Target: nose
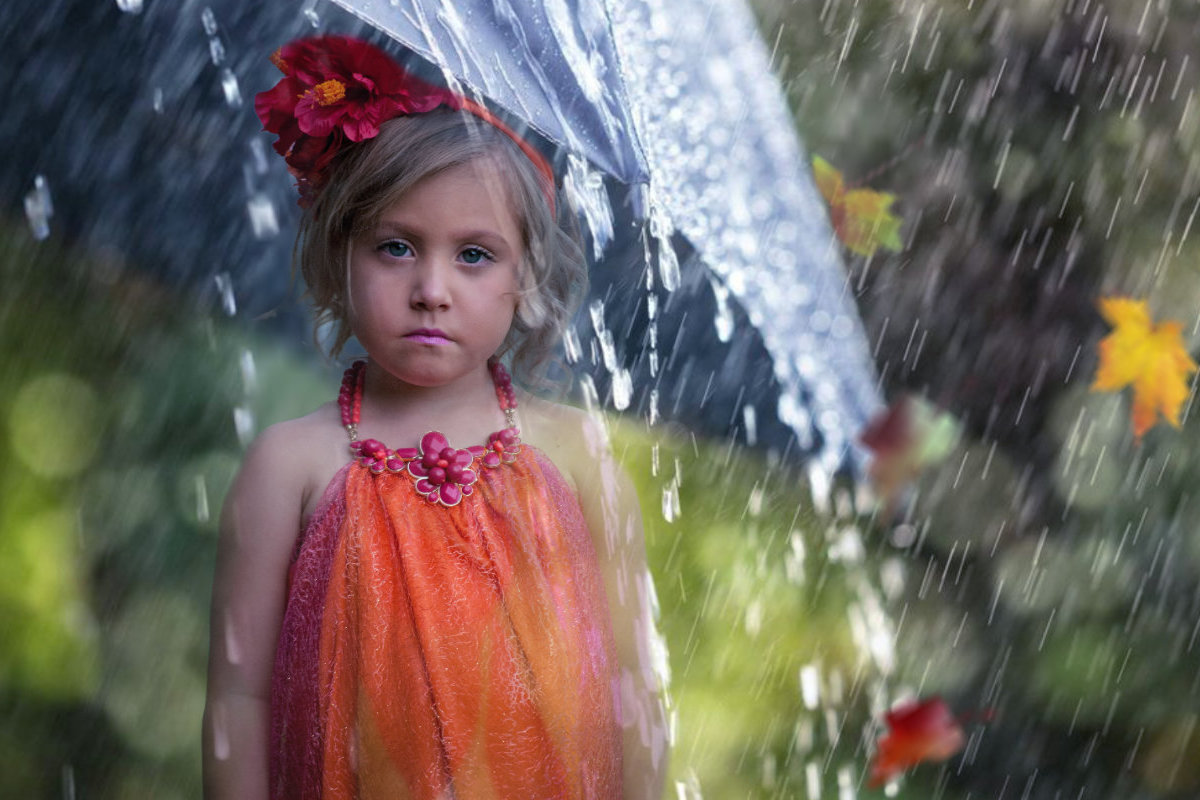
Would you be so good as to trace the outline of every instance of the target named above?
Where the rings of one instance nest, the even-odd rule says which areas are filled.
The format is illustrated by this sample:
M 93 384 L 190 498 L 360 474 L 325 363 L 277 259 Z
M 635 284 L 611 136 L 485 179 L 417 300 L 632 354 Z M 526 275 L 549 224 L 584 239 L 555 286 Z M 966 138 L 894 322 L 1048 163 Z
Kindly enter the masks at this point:
M 451 294 L 445 269 L 441 268 L 435 261 L 423 259 L 419 264 L 415 265 L 414 282 L 410 299 L 410 304 L 414 309 L 432 311 L 446 310 L 450 307 Z

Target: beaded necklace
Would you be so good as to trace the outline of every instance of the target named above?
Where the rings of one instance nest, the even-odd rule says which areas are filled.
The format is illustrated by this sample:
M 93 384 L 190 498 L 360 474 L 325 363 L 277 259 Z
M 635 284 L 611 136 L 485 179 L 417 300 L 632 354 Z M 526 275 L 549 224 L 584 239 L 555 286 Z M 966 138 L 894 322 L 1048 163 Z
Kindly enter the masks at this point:
M 423 435 L 419 447 L 390 449 L 376 439 L 360 440 L 358 430 L 366 368 L 366 361 L 357 361 L 345 371 L 338 399 L 342 422 L 350 439 L 349 447 L 357 463 L 377 476 L 384 473 L 406 474 L 413 480 L 415 489 L 429 502 L 451 507 L 473 493 L 479 467 L 491 469 L 514 462 L 520 451 L 520 440 L 515 418 L 517 404 L 510 376 L 504 366 L 496 358 L 488 361 L 500 409 L 504 412 L 507 427 L 489 435 L 485 446 L 475 446 L 462 449 L 453 448 L 441 432 L 432 431 Z

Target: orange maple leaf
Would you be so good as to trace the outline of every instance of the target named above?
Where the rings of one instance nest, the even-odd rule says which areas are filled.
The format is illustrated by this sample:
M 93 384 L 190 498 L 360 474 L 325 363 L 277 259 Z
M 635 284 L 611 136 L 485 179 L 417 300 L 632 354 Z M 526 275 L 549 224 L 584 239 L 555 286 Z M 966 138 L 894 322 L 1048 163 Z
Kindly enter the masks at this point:
M 881 247 L 897 252 L 903 249 L 900 233 L 901 220 L 888 210 L 895 199 L 894 195 L 867 189 L 846 190 L 842 174 L 819 156 L 813 156 L 814 174 L 818 188 L 829 206 L 832 224 L 839 240 L 854 253 L 870 257 Z
M 1179 428 L 1179 412 L 1189 393 L 1188 376 L 1197 370 L 1197 366 L 1184 347 L 1181 336 L 1182 324 L 1173 320 L 1153 325 L 1145 300 L 1118 297 L 1112 297 L 1099 300 L 1100 313 L 1114 330 L 1098 344 L 1099 364 L 1091 391 L 1118 391 L 1131 384 L 1134 389 L 1132 420 L 1135 439 L 1139 440 L 1146 430 L 1154 426 L 1160 413 L 1172 426 Z

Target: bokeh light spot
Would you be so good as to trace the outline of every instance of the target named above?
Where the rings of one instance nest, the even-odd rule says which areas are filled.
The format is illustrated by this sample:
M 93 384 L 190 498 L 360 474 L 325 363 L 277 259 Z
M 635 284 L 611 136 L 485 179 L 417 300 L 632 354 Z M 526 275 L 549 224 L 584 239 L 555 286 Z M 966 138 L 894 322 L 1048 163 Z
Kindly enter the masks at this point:
M 100 406 L 96 392 L 83 380 L 67 373 L 45 373 L 26 382 L 16 393 L 8 417 L 10 439 L 17 458 L 34 473 L 40 476 L 58 478 L 76 475 L 91 463 L 98 449 L 100 433 Z

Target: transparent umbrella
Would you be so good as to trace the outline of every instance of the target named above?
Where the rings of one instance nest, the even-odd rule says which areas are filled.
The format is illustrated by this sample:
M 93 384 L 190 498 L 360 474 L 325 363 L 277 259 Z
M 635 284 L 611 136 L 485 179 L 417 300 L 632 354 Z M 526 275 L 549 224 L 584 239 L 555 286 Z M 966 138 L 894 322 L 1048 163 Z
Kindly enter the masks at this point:
M 814 477 L 861 461 L 852 437 L 879 404 L 869 353 L 824 213 L 765 49 L 748 9 L 738 0 L 608 0 L 604 3 L 534 0 L 413 2 L 404 0 L 334 0 L 338 4 L 439 67 L 449 81 L 462 84 L 528 124 L 559 148 L 566 188 L 587 225 L 596 266 L 593 279 L 604 292 L 589 309 L 598 343 L 601 386 L 618 410 L 638 402 L 652 421 L 686 393 L 738 392 L 721 404 L 748 441 L 755 444 L 760 415 L 776 417 L 793 431 L 801 450 L 813 454 Z M 774 409 L 747 387 L 746 348 L 728 347 L 739 321 L 751 324 L 770 355 L 774 374 Z M 712 324 L 704 331 L 679 321 L 689 303 L 674 302 L 673 293 L 690 280 L 711 296 Z M 631 330 L 629 355 L 615 344 L 612 330 Z M 700 361 L 675 359 L 676 345 L 701 355 Z

